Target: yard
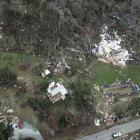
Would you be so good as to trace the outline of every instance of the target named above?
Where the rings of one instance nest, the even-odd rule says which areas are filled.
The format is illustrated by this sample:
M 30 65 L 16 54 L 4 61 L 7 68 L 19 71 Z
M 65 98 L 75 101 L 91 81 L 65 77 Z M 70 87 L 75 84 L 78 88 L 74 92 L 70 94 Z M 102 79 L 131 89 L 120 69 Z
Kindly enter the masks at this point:
M 21 90 L 15 88 L 4 90 L 0 90 L 1 99 L 5 101 L 7 97 L 11 97 L 11 102 L 8 103 L 14 109 L 15 115 L 22 119 L 26 120 L 42 130 L 46 129 L 47 131 L 53 128 L 59 135 L 59 132 L 67 133 L 72 127 L 75 132 L 77 132 L 79 128 L 83 129 L 86 125 L 89 126 L 94 124 L 93 119 L 94 121 L 95 110 L 94 106 L 98 99 L 100 103 L 101 94 L 97 94 L 94 88 L 94 84 L 101 85 L 108 83 L 109 84 L 113 83 L 117 79 L 124 80 L 130 78 L 135 83 L 139 84 L 140 82 L 139 72 L 140 70 L 140 66 L 135 65 L 130 65 L 124 69 L 119 68 L 119 67 L 108 64 L 100 63 L 93 63 L 90 67 L 87 73 L 82 72 L 82 73 L 78 72 L 74 75 L 72 77 L 68 75 L 55 75 L 45 80 L 38 75 L 34 73 L 33 69 L 37 66 L 47 61 L 44 58 L 31 56 L 23 54 L 9 53 L 5 52 L 0 54 L 0 69 L 7 68 L 12 72 L 22 79 L 22 80 L 27 82 L 29 86 L 25 86 L 26 90 L 25 92 Z M 46 91 L 46 85 L 53 80 L 57 81 L 61 80 L 65 83 L 66 87 L 69 91 L 69 95 L 65 101 L 61 101 L 55 104 L 53 104 L 48 100 L 47 95 L 45 98 L 44 94 L 44 87 Z M 45 128 L 43 122 L 42 124 L 42 120 L 50 120 L 47 124 L 45 121 Z M 94 112 L 88 116 L 85 111 Z M 65 118 L 70 119 L 68 123 Z M 49 114 L 49 117 L 45 116 Z M 74 124 L 74 126 L 70 125 Z M 87 74 L 90 73 L 90 75 Z

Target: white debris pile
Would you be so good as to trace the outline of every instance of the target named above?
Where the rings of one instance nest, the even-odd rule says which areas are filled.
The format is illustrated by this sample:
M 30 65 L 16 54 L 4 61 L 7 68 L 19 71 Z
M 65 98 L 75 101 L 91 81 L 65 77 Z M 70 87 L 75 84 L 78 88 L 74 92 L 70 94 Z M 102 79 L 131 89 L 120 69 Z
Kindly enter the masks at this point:
M 94 121 L 95 126 L 100 126 L 101 124 L 101 120 L 99 118 L 95 118 Z
M 14 112 L 13 109 L 8 109 L 7 112 L 8 113 L 10 114 Z
M 117 34 L 117 32 L 114 32 L 114 37 L 115 35 L 114 39 L 108 32 L 107 34 L 108 28 L 108 26 L 104 26 L 102 30 L 102 32 L 100 36 L 101 38 L 101 42 L 97 44 L 96 44 L 94 49 L 92 49 L 92 53 L 94 53 L 98 58 L 98 60 L 108 63 L 113 63 L 115 65 L 122 66 L 126 66 L 126 61 L 129 60 L 130 55 L 126 49 L 122 49 L 120 44 L 122 40 Z
M 18 120 L 17 122 L 13 122 L 12 125 L 12 126 L 14 130 L 13 135 L 7 139 L 10 140 L 19 140 L 20 138 L 23 139 L 28 138 L 32 138 L 36 140 L 43 140 L 43 138 L 39 131 L 31 125 L 26 122 L 23 122 L 23 127 L 21 128 L 19 128 Z

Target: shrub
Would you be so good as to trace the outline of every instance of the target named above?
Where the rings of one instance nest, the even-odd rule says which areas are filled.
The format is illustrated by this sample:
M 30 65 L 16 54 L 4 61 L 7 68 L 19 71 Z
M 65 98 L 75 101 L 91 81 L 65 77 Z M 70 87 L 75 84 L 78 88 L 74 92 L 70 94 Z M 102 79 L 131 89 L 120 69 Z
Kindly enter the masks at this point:
M 4 87 L 8 88 L 6 87 L 12 87 L 15 83 L 16 85 L 16 80 L 17 78 L 15 74 L 14 74 L 6 68 L 4 69 L 0 69 L 0 87 L 4 88 Z
M 129 109 L 132 113 L 132 115 L 135 115 L 136 113 L 140 113 L 140 97 L 136 97 L 133 99 L 132 100 L 128 108 L 129 108 Z
M 66 127 L 69 123 L 69 118 L 67 116 L 63 115 L 59 120 L 59 126 L 62 127 Z
M 82 111 L 94 111 L 95 98 L 94 97 L 92 92 L 93 88 L 92 89 L 93 85 L 91 81 L 90 80 L 89 78 L 89 80 L 85 79 L 81 79 L 73 83 L 71 83 L 70 87 L 73 91 L 73 94 L 72 95 L 76 101 L 78 109 L 80 109 Z

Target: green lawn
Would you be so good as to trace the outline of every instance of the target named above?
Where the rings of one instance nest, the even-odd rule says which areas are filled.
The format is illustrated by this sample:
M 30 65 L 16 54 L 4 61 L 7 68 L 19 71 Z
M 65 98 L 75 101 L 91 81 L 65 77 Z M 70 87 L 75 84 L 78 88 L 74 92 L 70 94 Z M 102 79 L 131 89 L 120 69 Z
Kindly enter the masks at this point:
M 127 66 L 127 68 L 123 70 L 122 69 L 122 74 L 123 74 L 125 79 L 129 78 L 136 83 L 140 85 L 140 65 L 129 65 L 131 66 Z
M 7 67 L 7 68 L 15 73 L 17 72 L 16 66 L 23 61 L 23 60 L 25 56 L 24 56 L 21 54 L 10 53 L 6 53 L 0 52 L 0 67 L 1 69 Z
M 30 66 L 33 67 L 41 63 L 42 61 L 43 60 L 39 57 L 34 57 L 30 55 L 30 56 L 25 54 L 15 53 L 4 52 L 0 52 L 0 67 L 1 69 L 6 67 L 11 71 L 14 73 L 16 73 L 18 75 L 20 72 L 18 68 L 19 65 L 24 63 L 28 63 L 32 65 Z
M 94 66 L 93 71 L 95 79 L 95 82 L 100 85 L 107 83 L 111 84 L 112 83 L 114 82 L 119 75 L 119 73 L 120 69 L 118 67 L 108 64 L 102 63 L 98 63 Z
M 104 84 L 105 83 L 109 83 L 107 84 L 113 83 L 116 79 L 123 80 L 127 80 L 129 78 L 134 82 L 140 85 L 140 65 L 130 65 L 125 68 L 122 69 L 116 66 L 114 66 L 110 64 L 100 63 L 98 63 L 94 66 L 93 71 L 93 75 L 95 78 L 95 83 L 99 84 L 100 85 Z M 120 72 L 121 70 L 121 74 Z

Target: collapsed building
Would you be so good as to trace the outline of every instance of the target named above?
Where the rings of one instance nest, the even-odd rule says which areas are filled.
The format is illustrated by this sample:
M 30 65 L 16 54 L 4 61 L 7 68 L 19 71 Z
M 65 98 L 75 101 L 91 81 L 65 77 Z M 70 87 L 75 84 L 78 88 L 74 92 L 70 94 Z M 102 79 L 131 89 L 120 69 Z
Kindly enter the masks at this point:
M 111 63 L 115 65 L 122 66 L 126 66 L 126 61 L 129 60 L 130 55 L 128 51 L 128 50 L 121 48 L 120 44 L 122 40 L 121 39 L 117 34 L 117 32 L 114 33 L 115 37 L 114 38 L 110 35 L 107 33 L 108 29 L 108 28 L 106 25 L 102 30 L 102 34 L 100 35 L 101 39 L 101 40 L 102 41 L 97 44 L 95 44 L 95 48 L 93 50 L 92 48 L 92 53 L 96 55 L 98 58 L 98 60 L 106 63 Z

